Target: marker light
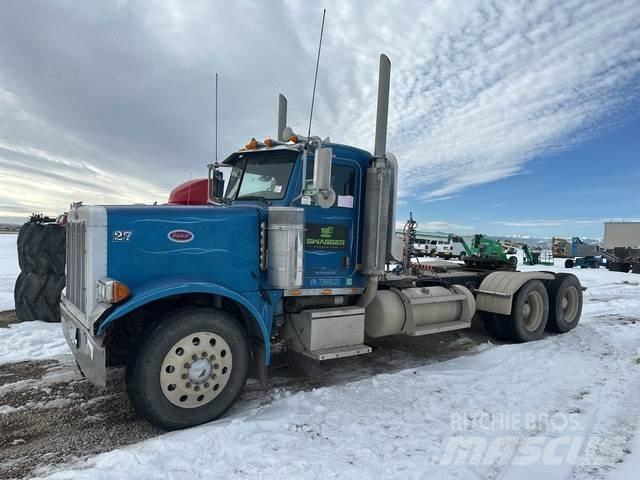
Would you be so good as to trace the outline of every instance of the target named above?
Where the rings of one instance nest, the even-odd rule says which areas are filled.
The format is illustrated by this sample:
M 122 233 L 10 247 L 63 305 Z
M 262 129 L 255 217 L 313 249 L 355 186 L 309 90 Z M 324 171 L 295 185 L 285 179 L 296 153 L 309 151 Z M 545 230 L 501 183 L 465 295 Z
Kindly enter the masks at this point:
M 253 138 L 245 145 L 245 149 L 250 150 L 256 149 L 258 144 L 257 140 L 254 138 Z
M 273 143 L 274 143 L 272 139 L 271 138 L 267 138 L 264 140 L 264 144 L 268 147 L 273 147 Z
M 130 296 L 130 289 L 124 284 L 116 280 L 109 278 L 103 278 L 97 281 L 97 292 L 99 301 L 115 304 L 124 300 Z

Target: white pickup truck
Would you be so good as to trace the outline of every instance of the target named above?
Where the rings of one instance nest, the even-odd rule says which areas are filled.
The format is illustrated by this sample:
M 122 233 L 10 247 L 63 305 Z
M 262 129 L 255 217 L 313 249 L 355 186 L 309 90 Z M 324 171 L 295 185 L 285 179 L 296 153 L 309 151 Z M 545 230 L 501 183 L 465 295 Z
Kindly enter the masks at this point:
M 462 260 L 466 255 L 466 250 L 461 242 L 447 241 L 438 241 L 435 254 L 437 256 L 445 259 L 458 258 Z

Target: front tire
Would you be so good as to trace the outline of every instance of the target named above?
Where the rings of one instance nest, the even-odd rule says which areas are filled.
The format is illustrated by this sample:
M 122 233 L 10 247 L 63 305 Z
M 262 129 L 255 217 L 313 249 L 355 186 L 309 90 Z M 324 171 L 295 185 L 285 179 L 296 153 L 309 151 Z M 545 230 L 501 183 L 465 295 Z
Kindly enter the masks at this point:
M 234 402 L 244 387 L 249 367 L 249 346 L 245 333 L 234 318 L 222 311 L 210 308 L 188 308 L 171 312 L 142 333 L 127 366 L 126 381 L 129 397 L 137 412 L 151 423 L 166 430 L 182 429 L 215 420 L 225 413 Z

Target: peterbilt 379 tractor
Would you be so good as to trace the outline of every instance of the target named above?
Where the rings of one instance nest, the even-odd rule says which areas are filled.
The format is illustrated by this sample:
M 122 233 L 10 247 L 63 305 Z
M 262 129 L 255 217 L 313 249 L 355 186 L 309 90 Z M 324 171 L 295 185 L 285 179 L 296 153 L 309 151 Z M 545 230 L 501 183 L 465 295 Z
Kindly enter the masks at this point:
M 286 124 L 286 100 L 280 96 L 277 139 L 250 143 L 217 165 L 210 165 L 206 205 L 93 206 L 75 204 L 68 214 L 67 235 L 66 286 L 60 305 L 65 336 L 82 372 L 94 385 L 105 386 L 108 366 L 125 365 L 128 394 L 136 410 L 149 421 L 165 429 L 178 429 L 217 419 L 230 407 L 242 390 L 251 364 L 263 379 L 270 363 L 273 345 L 282 345 L 299 358 L 315 362 L 371 353 L 370 341 L 379 337 L 403 335 L 415 336 L 468 328 L 475 314 L 480 315 L 490 333 L 505 341 L 523 342 L 539 339 L 546 330 L 562 333 L 573 329 L 581 318 L 582 288 L 575 275 L 543 272 L 521 272 L 492 266 L 452 264 L 433 271 L 411 269 L 401 242 L 395 235 L 396 187 L 399 167 L 395 157 L 385 149 L 390 76 L 390 61 L 381 55 L 374 155 L 361 149 L 297 135 Z M 230 168 L 225 189 L 222 168 Z

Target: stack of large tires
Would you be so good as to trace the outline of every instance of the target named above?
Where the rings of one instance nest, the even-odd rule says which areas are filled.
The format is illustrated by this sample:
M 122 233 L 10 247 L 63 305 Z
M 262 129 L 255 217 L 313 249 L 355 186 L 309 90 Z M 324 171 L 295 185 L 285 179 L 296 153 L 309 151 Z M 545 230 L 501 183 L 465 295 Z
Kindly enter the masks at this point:
M 21 272 L 16 282 L 14 293 L 16 313 L 19 321 L 26 321 L 39 320 L 49 322 L 60 322 L 60 296 L 65 284 L 65 249 L 66 231 L 64 225 L 56 223 L 45 217 L 33 216 L 30 221 L 22 226 L 18 234 L 17 243 L 19 264 Z

